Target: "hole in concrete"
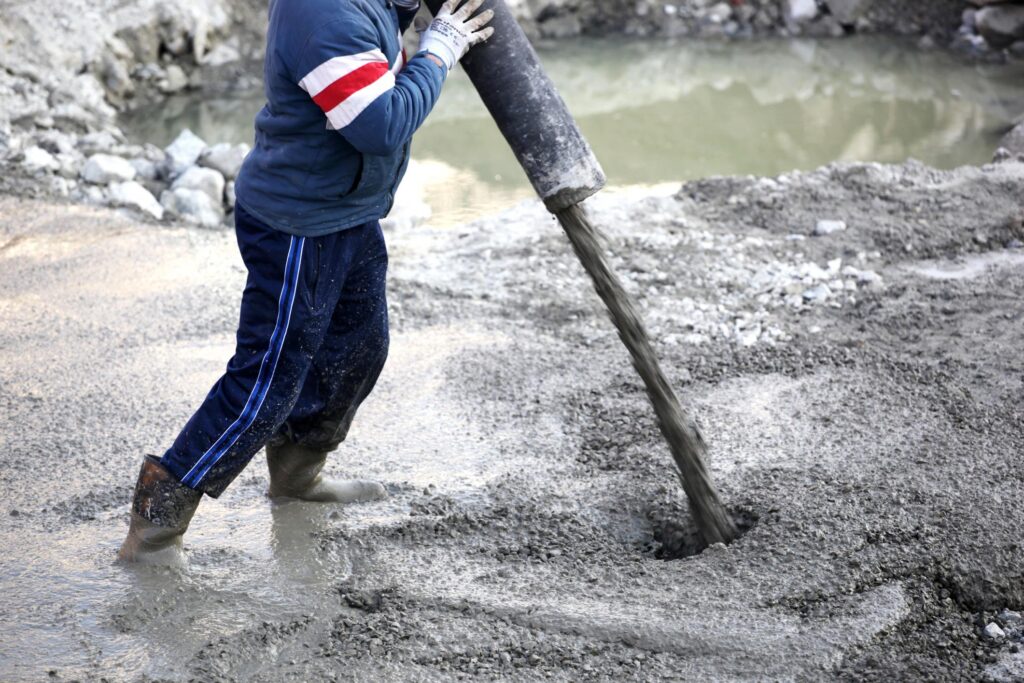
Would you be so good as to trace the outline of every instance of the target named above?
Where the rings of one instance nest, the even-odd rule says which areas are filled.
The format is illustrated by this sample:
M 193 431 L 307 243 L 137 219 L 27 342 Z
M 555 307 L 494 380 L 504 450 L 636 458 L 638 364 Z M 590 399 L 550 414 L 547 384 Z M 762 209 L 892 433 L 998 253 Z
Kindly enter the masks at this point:
M 651 535 L 648 550 L 659 560 L 677 560 L 699 555 L 707 548 L 689 514 L 668 516 L 664 510 L 650 513 Z M 735 509 L 730 511 L 739 531 L 739 539 L 756 525 L 759 518 L 754 512 L 744 509 Z

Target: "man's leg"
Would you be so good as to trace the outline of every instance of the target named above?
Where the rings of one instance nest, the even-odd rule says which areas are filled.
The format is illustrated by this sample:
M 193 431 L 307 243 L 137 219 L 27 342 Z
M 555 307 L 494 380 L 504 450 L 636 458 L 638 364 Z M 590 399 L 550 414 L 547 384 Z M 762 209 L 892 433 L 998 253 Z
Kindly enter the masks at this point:
M 366 233 L 360 253 L 346 274 L 329 326 L 315 358 L 299 398 L 285 424 L 267 448 L 268 462 L 271 472 L 271 495 L 340 502 L 374 499 L 384 494 L 381 486 L 366 482 L 334 482 L 323 479 L 319 474 L 328 456 L 346 437 L 358 408 L 374 387 L 387 358 L 389 339 L 386 293 L 387 251 L 379 223 L 365 227 Z
M 126 560 L 180 563 L 181 538 L 203 493 L 217 498 L 289 416 L 330 320 L 331 309 L 314 305 L 319 276 L 318 240 L 289 236 L 259 223 L 239 207 L 236 218 L 236 232 L 241 253 L 249 274 L 242 300 L 236 351 L 225 372 L 162 459 L 147 458 L 136 489 L 131 529 L 119 556 Z

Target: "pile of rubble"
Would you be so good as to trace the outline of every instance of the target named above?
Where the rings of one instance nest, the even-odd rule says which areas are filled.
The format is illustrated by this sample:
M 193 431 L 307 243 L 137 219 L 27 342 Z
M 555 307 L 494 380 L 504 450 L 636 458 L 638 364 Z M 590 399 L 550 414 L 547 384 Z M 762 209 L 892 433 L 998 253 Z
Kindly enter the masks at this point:
M 970 4 L 962 13 L 962 24 L 958 33 L 958 41 L 981 51 L 990 50 L 1006 50 L 1010 53 L 1019 56 L 1024 56 L 1024 0 L 970 0 Z
M 509 0 L 521 22 L 534 36 L 542 38 L 560 38 L 581 34 L 610 34 L 714 37 L 793 36 L 838 36 L 853 33 L 884 32 L 909 35 L 926 35 L 944 43 L 955 31 L 963 0 L 635 0 L 607 0 L 603 2 L 576 0 Z

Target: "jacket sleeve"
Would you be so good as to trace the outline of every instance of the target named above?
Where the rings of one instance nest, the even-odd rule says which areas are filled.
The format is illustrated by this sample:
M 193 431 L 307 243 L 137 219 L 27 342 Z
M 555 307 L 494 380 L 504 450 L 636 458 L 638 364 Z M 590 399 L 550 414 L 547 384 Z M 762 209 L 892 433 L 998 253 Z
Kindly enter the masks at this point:
M 392 154 L 404 146 L 423 123 L 438 99 L 447 74 L 445 69 L 423 55 L 415 56 L 406 63 L 402 55 L 386 56 L 377 31 L 369 19 L 356 16 L 352 19 L 334 21 L 317 29 L 305 46 L 296 71 L 300 86 L 324 112 L 329 127 L 339 131 L 356 149 L 365 154 L 386 156 Z

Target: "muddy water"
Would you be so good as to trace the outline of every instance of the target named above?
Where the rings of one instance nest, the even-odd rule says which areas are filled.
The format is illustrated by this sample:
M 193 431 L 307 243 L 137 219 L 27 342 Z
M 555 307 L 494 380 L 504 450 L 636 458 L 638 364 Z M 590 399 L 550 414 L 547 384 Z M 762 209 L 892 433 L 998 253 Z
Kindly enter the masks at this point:
M 770 175 L 794 169 L 810 169 L 837 160 L 896 162 L 912 157 L 942 168 L 988 161 L 1001 132 L 1024 107 L 1024 66 L 970 66 L 940 51 L 924 51 L 890 40 L 855 39 L 840 41 L 770 41 L 730 44 L 687 42 L 676 43 L 582 40 L 542 50 L 541 57 L 606 169 L 612 186 L 649 185 L 716 175 L 749 174 Z M 416 138 L 413 158 L 428 163 L 406 181 L 429 198 L 437 223 L 458 223 L 501 209 L 532 194 L 527 181 L 467 79 L 459 73 L 449 83 L 437 109 Z M 253 117 L 264 102 L 259 91 L 226 98 L 182 97 L 129 117 L 126 124 L 136 138 L 164 145 L 185 126 L 209 140 L 251 142 Z

